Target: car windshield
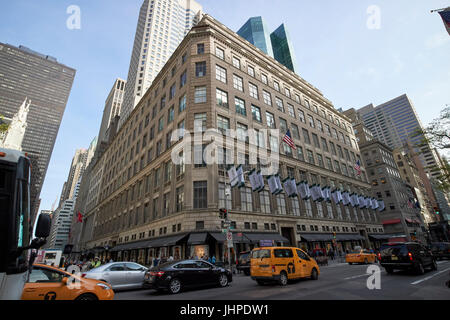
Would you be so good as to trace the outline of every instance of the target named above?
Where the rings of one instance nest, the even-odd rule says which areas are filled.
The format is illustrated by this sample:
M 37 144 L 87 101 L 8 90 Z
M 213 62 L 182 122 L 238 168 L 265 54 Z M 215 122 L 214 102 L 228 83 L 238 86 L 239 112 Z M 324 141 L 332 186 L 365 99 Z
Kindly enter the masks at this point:
M 244 260 L 248 258 L 250 254 L 251 253 L 244 253 L 240 255 L 240 259 Z
M 406 245 L 404 244 L 394 244 L 390 245 L 382 245 L 380 249 L 380 253 L 383 255 L 400 255 L 407 254 L 408 250 Z
M 358 254 L 362 251 L 360 250 L 353 250 L 348 253 L 352 254 Z

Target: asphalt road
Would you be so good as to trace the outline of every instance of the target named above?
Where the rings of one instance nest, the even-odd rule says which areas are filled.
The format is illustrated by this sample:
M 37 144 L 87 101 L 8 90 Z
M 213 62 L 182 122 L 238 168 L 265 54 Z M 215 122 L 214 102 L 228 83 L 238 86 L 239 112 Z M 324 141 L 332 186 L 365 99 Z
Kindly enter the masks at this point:
M 249 277 L 241 274 L 234 275 L 233 281 L 228 287 L 222 288 L 217 287 L 187 290 L 175 295 L 165 292 L 159 293 L 154 290 L 139 290 L 116 292 L 115 300 L 301 300 L 313 299 L 318 300 L 390 300 L 394 299 L 409 300 L 450 300 L 450 288 L 445 286 L 445 282 L 450 280 L 450 260 L 438 261 L 438 271 L 428 271 L 423 275 L 417 275 L 409 272 L 397 271 L 391 275 L 385 273 L 384 268 L 380 268 L 380 289 L 368 289 L 367 285 L 368 279 L 371 275 L 367 273 L 368 265 L 349 265 L 345 263 L 338 263 L 321 267 L 321 273 L 317 281 L 306 279 L 293 282 L 283 287 L 276 284 L 260 286 Z

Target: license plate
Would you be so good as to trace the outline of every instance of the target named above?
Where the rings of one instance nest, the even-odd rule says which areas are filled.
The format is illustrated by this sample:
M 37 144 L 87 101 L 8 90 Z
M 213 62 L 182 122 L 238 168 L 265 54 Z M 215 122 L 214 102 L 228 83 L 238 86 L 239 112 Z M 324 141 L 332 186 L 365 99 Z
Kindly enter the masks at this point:
M 393 256 L 392 255 L 391 260 L 398 260 L 398 257 L 397 256 Z

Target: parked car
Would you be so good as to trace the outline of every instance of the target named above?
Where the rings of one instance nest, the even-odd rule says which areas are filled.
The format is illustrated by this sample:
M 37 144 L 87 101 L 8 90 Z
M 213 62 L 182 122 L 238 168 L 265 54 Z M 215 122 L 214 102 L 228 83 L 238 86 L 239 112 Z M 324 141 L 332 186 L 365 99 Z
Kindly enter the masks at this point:
M 106 283 L 98 280 L 86 279 L 58 268 L 42 264 L 34 264 L 31 271 L 28 282 L 25 285 L 22 294 L 22 300 L 113 300 L 114 296 L 114 292 L 110 286 Z M 68 280 L 72 278 L 74 282 Z
M 299 248 L 293 247 L 263 247 L 253 249 L 251 253 L 251 278 L 256 281 L 260 286 L 268 282 L 277 282 L 281 285 L 286 285 L 289 279 L 310 278 L 314 280 L 317 280 L 320 273 L 319 267 L 316 261 Z
M 431 243 L 431 250 L 433 254 L 436 258 L 438 260 L 446 259 L 450 259 L 450 243 L 448 242 L 435 242 Z
M 425 268 L 428 267 L 433 270 L 437 270 L 436 260 L 431 251 L 421 244 L 414 242 L 395 242 L 393 243 L 387 243 L 382 245 L 380 249 L 380 256 L 381 258 L 380 263 L 385 269 L 387 273 L 392 274 L 395 269 L 406 270 L 411 270 L 415 271 L 419 274 L 423 274 L 425 272 Z
M 375 263 L 377 259 L 376 254 L 372 253 L 368 250 L 360 248 L 357 249 L 352 251 L 347 254 L 346 255 L 346 262 L 350 264 L 351 265 L 354 263 L 362 263 L 366 264 L 371 263 Z
M 236 267 L 238 271 L 243 271 L 245 275 L 249 276 L 250 274 L 250 251 L 244 251 L 239 254 L 238 262 Z
M 223 268 L 214 265 L 208 262 L 201 260 L 181 260 L 183 261 L 169 262 L 162 264 L 147 271 L 145 275 L 143 284 L 145 288 L 154 289 L 159 291 L 166 290 L 175 295 L 185 288 L 192 287 L 200 287 L 212 285 L 217 285 L 221 287 L 226 287 L 232 280 L 232 276 L 231 272 Z
M 107 282 L 112 286 L 113 290 L 142 288 L 145 273 L 148 269 L 148 268 L 139 264 L 131 262 L 114 262 L 112 263 L 108 263 L 99 267 L 92 269 L 88 272 L 81 274 L 84 278 L 95 279 Z

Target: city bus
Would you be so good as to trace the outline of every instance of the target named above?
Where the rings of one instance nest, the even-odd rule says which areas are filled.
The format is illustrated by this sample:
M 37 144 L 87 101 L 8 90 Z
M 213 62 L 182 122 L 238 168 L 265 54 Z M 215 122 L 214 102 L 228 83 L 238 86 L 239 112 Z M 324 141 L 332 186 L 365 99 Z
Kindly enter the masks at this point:
M 51 220 L 49 216 L 43 215 L 39 217 L 35 233 L 36 238 L 31 241 L 32 229 L 30 211 L 30 178 L 31 170 L 30 159 L 22 151 L 0 148 L 0 300 L 16 300 L 20 299 L 25 282 L 28 280 L 29 270 L 34 260 L 33 249 L 39 249 L 45 242 L 45 238 L 49 236 Z

